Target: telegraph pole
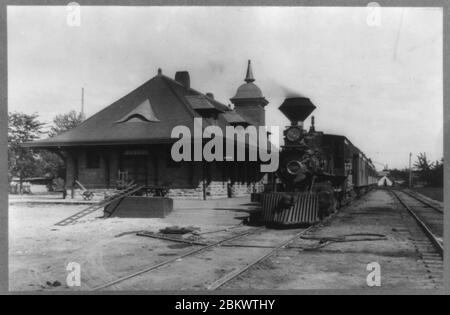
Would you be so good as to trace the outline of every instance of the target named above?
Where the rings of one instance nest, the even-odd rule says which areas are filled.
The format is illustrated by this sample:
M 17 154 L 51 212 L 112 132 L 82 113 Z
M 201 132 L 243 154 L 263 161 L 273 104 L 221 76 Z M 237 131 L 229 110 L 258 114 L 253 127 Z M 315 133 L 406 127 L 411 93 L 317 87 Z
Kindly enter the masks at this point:
M 81 95 L 81 117 L 83 121 L 85 120 L 84 105 L 84 89 L 82 86 Z
M 412 174 L 411 161 L 412 153 L 410 153 L 409 156 L 409 188 L 413 187 L 412 186 Z

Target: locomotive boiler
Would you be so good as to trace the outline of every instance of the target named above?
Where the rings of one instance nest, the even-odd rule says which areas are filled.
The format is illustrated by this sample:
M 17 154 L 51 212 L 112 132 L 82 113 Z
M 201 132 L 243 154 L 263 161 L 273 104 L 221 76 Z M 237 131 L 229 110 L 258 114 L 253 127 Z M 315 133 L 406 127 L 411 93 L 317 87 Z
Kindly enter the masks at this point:
M 373 165 L 346 137 L 326 134 L 315 130 L 314 116 L 311 120 L 311 125 L 308 131 L 304 129 L 304 122 L 317 107 L 307 98 L 303 97 L 286 98 L 279 110 L 292 122 L 284 131 L 284 144 L 281 148 L 280 155 L 280 166 L 275 176 L 281 181 L 281 190 L 262 193 L 260 197 L 263 221 L 267 225 L 288 227 L 298 225 L 307 225 L 316 223 L 337 210 L 343 202 L 360 192 L 374 183 L 376 177 Z

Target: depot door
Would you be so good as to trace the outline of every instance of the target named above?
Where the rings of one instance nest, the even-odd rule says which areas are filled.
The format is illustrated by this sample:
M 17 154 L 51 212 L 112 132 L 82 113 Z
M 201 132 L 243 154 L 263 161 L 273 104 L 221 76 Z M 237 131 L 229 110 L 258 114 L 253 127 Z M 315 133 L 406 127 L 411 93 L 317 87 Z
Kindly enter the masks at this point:
M 123 152 L 121 157 L 120 170 L 126 172 L 128 176 L 128 181 L 133 180 L 135 184 L 142 185 L 148 185 L 149 179 L 148 158 L 149 160 L 148 150 L 127 150 Z

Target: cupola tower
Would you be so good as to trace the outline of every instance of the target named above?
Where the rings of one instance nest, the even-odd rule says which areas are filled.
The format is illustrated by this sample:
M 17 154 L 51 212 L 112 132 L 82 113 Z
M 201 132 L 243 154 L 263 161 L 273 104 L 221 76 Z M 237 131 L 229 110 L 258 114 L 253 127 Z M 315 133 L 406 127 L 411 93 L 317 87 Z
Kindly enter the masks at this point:
M 249 123 L 256 126 L 265 126 L 265 106 L 269 103 L 264 97 L 261 90 L 257 85 L 253 83 L 255 80 L 252 68 L 251 61 L 249 60 L 245 79 L 245 83 L 240 86 L 237 90 L 236 95 L 230 99 L 235 106 L 235 111 L 245 119 Z

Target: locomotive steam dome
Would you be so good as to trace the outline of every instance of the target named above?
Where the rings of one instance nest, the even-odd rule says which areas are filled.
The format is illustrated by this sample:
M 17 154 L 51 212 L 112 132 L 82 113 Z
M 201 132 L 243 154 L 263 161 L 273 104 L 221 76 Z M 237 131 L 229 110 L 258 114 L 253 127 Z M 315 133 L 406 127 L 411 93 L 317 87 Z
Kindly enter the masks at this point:
M 317 107 L 311 102 L 309 98 L 303 97 L 293 97 L 291 98 L 286 98 L 282 105 L 278 109 L 291 121 L 292 125 L 296 125 L 299 122 L 303 122 Z

